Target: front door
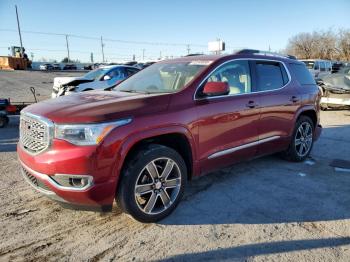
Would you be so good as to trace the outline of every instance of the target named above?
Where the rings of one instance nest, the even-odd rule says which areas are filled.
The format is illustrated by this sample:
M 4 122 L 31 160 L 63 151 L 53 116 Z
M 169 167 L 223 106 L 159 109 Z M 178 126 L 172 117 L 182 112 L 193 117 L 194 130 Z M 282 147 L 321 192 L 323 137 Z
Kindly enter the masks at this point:
M 197 91 L 196 98 L 196 108 L 199 119 L 198 122 L 198 154 L 200 159 L 202 170 L 209 171 L 246 159 L 252 158 L 256 154 L 258 137 L 257 124 L 259 120 L 259 95 L 252 93 L 252 85 L 249 62 L 244 60 L 235 60 L 225 63 L 211 73 Z M 205 97 L 200 93 L 207 81 L 220 82 L 228 82 L 230 89 L 230 94 L 221 96 Z

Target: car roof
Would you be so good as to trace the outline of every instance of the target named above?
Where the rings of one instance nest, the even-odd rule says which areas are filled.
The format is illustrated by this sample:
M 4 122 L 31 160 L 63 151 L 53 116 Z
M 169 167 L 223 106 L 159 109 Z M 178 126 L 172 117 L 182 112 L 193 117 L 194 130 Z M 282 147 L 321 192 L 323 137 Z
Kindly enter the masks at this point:
M 159 62 L 159 63 L 176 62 L 199 62 L 197 63 L 203 62 L 204 66 L 206 64 L 210 64 L 214 62 L 225 61 L 223 60 L 244 59 L 249 59 L 254 60 L 252 59 L 266 60 L 270 60 L 284 62 L 302 63 L 298 60 L 294 59 L 281 55 L 255 54 L 224 54 L 222 55 L 201 55 L 187 56 L 174 59 L 170 60 L 164 60 Z
M 133 66 L 121 65 L 105 65 L 107 66 L 102 66 L 98 68 L 101 69 L 111 69 L 121 67 L 128 68 L 139 69 Z
M 333 62 L 331 60 L 321 59 L 302 59 L 299 61 L 316 61 L 329 62 Z

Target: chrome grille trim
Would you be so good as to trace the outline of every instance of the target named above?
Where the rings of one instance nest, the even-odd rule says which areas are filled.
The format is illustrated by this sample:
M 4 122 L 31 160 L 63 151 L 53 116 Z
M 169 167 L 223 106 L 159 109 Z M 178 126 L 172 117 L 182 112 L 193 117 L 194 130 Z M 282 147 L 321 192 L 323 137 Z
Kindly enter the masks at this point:
M 54 127 L 53 122 L 43 117 L 39 116 L 29 113 L 22 113 L 20 119 L 20 144 L 23 149 L 30 154 L 35 155 L 43 152 L 49 148 L 51 144 L 53 137 Z

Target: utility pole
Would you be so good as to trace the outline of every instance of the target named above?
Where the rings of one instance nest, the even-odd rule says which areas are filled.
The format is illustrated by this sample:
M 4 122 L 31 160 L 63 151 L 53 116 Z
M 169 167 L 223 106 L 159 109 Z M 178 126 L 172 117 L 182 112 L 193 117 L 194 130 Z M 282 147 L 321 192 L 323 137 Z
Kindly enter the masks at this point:
M 104 48 L 103 39 L 101 35 L 101 43 L 102 57 L 102 61 L 104 64 L 105 61 L 104 52 Z
M 187 54 L 190 54 L 190 49 L 191 51 L 190 47 L 190 46 L 191 45 L 187 44 Z
M 133 53 L 132 60 L 132 61 L 136 61 L 135 53 L 134 55 Z
M 21 33 L 19 20 L 18 15 L 17 5 L 15 5 L 16 14 L 18 29 L 19 36 L 20 40 L 21 51 L 21 55 L 23 58 L 23 53 L 24 53 L 23 49 L 22 38 Z
M 145 59 L 145 49 L 142 49 L 142 56 L 144 62 Z
M 69 47 L 68 39 L 68 35 L 65 35 L 66 39 L 67 54 L 68 62 L 69 64 L 70 60 L 70 56 Z
M 162 51 L 160 51 L 160 55 L 159 58 L 161 61 L 162 57 Z
M 90 57 L 91 63 L 94 63 L 93 52 L 91 52 Z

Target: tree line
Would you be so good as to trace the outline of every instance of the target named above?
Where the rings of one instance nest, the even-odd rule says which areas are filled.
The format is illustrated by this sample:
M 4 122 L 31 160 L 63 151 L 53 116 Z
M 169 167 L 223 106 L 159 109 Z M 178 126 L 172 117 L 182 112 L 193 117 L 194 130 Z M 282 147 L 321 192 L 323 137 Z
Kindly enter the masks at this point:
M 290 38 L 287 45 L 286 52 L 287 53 L 295 56 L 299 59 L 322 59 L 344 61 L 350 61 L 350 29 L 341 29 L 337 31 L 333 31 L 329 29 L 330 30 L 324 31 L 315 31 L 311 33 L 300 33 Z

